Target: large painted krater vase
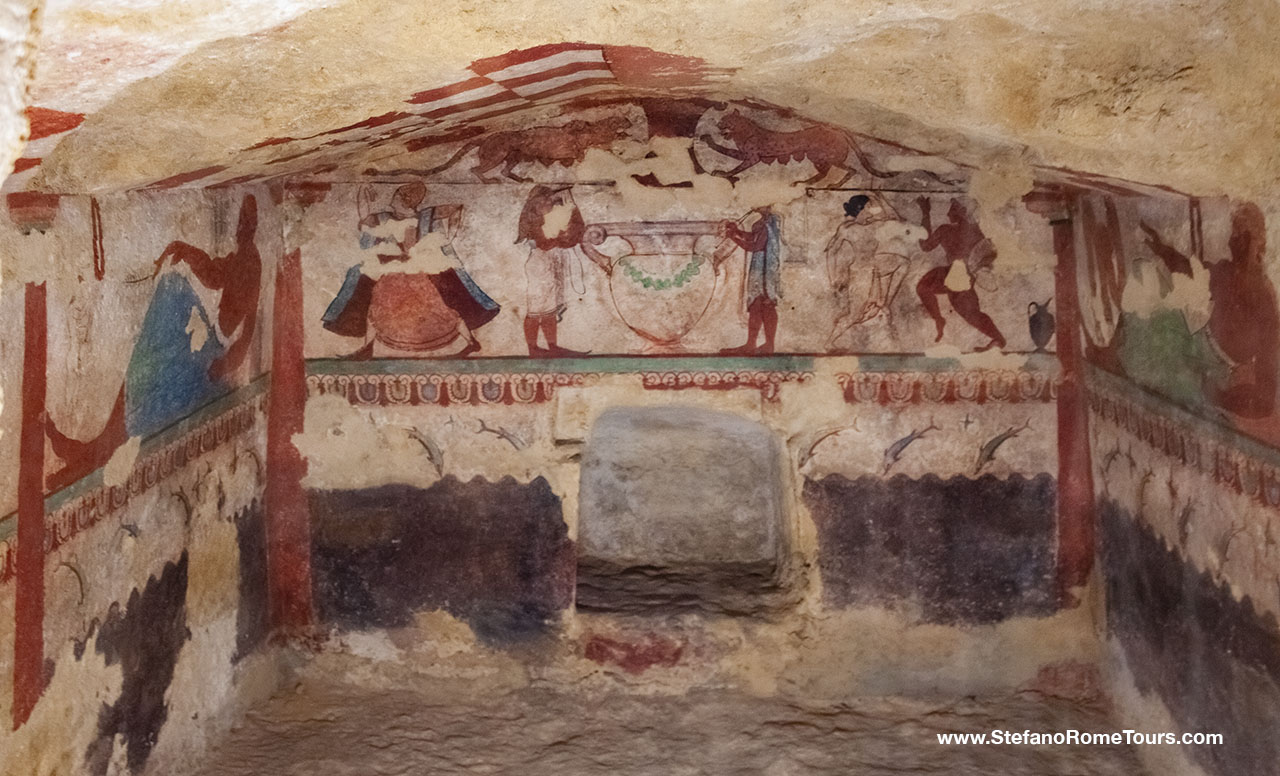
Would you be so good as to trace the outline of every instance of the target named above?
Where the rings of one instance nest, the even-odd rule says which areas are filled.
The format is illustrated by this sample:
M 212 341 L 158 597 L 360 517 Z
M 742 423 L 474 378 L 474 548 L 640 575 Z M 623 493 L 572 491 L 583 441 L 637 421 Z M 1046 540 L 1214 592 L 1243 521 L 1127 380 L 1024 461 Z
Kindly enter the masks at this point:
M 712 254 L 723 240 L 718 234 L 719 221 L 662 221 L 658 222 L 627 222 L 594 224 L 588 227 L 587 239 L 597 244 L 612 236 L 626 242 L 627 249 L 613 260 L 609 283 L 612 299 L 620 319 L 633 331 L 652 344 L 650 349 L 677 352 L 683 350 L 681 341 L 699 322 L 709 307 L 718 285 Z

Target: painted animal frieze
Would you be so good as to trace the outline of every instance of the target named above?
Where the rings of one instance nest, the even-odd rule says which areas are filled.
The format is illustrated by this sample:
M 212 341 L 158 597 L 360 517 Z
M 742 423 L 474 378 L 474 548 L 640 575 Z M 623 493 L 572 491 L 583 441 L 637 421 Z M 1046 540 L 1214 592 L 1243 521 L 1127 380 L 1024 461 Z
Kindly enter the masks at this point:
M 549 167 L 556 165 L 568 167 L 582 162 L 588 150 L 594 148 L 607 149 L 615 143 L 626 138 L 632 126 L 627 116 L 613 115 L 595 120 L 575 119 L 564 123 L 493 132 L 465 142 L 443 163 L 425 170 L 405 169 L 371 171 L 381 175 L 411 174 L 429 177 L 451 170 L 475 151 L 475 160 L 468 172 L 479 182 L 496 183 L 504 180 L 527 183 L 532 180 L 516 172 L 516 167 L 528 163 Z
M 850 479 L 873 477 L 888 479 L 900 476 L 916 479 L 929 476 L 975 478 L 990 476 L 999 478 L 1056 471 L 1056 407 L 1050 402 L 990 403 L 950 402 L 900 405 L 890 414 L 877 407 L 861 409 L 848 421 L 833 424 L 797 440 L 797 465 L 802 475 L 813 480 L 834 474 Z
M 820 185 L 838 189 L 854 181 L 865 185 L 892 180 L 919 180 L 933 186 L 955 186 L 962 178 L 946 178 L 927 170 L 900 171 L 885 169 L 883 163 L 874 159 L 864 146 L 876 146 L 883 157 L 914 156 L 899 146 L 895 148 L 835 126 L 796 118 L 788 112 L 754 104 L 748 105 L 732 103 L 722 109 L 710 108 L 700 120 L 691 151 L 699 170 L 737 182 L 740 176 L 758 165 L 810 165 L 814 173 L 806 177 L 795 177 L 789 183 L 794 186 Z

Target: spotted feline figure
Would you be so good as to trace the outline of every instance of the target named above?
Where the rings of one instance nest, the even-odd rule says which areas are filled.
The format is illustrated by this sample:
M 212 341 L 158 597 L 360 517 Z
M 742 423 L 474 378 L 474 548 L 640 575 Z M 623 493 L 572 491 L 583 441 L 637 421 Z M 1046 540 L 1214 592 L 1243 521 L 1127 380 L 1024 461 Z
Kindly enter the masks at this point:
M 528 183 L 530 179 L 519 176 L 512 170 L 516 165 L 528 161 L 549 165 L 556 163 L 566 166 L 583 161 L 586 151 L 592 148 L 606 148 L 626 136 L 631 123 L 626 117 L 614 116 L 594 121 L 575 120 L 559 126 L 544 126 L 496 132 L 479 137 L 466 143 L 448 160 L 441 165 L 425 171 L 415 171 L 420 175 L 434 175 L 455 165 L 473 150 L 477 151 L 477 159 L 470 172 L 485 183 L 497 183 L 499 179 L 489 177 L 488 173 L 501 165 L 501 174 L 511 180 Z
M 815 166 L 815 174 L 806 180 L 798 181 L 792 185 L 808 185 L 821 180 L 834 168 L 842 170 L 846 173 L 834 186 L 841 186 L 859 171 L 849 163 L 851 155 L 870 174 L 879 178 L 890 178 L 897 174 L 877 169 L 848 132 L 825 125 L 817 125 L 794 131 L 777 131 L 761 126 L 735 110 L 724 115 L 719 122 L 720 133 L 735 147 L 723 145 L 707 134 L 699 138 L 715 151 L 740 162 L 736 167 L 724 173 L 714 173 L 734 180 L 742 172 L 759 163 L 786 163 L 793 160 L 800 161 L 807 159 Z

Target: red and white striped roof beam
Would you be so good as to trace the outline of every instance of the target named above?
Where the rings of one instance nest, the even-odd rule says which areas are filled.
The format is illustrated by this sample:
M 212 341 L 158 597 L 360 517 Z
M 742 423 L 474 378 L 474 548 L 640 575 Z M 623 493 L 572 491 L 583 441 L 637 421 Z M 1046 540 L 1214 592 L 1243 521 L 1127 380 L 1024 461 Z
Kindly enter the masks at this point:
M 29 137 L 21 156 L 15 163 L 14 171 L 4 181 L 0 191 L 9 192 L 22 190 L 35 177 L 36 171 L 43 159 L 51 152 L 67 133 L 79 126 L 84 120 L 84 114 L 61 111 L 31 105 L 26 111 L 30 127 Z

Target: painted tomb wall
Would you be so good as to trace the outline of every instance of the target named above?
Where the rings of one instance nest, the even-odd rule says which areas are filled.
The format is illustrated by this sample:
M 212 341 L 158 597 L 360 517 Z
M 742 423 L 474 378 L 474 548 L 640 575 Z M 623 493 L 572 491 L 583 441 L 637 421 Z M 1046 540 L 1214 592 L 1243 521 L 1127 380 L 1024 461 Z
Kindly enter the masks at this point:
M 1270 773 L 1280 755 L 1271 732 L 1280 722 L 1280 552 L 1276 552 L 1280 482 L 1277 476 L 1277 341 L 1280 331 L 1275 289 L 1278 268 L 1262 209 L 1250 202 L 1168 196 L 1142 199 L 1094 191 L 1077 199 L 1075 226 L 1080 291 L 1089 367 L 1089 422 L 1098 513 L 1099 562 L 1105 590 L 1109 665 L 1120 708 L 1134 723 L 1224 733 L 1229 745 L 1185 749 L 1204 773 Z
M 302 256 L 308 398 L 305 431 L 294 440 L 308 461 L 316 613 L 350 649 L 441 674 L 440 644 L 460 631 L 440 625 L 441 612 L 470 626 L 466 658 L 516 646 L 531 653 L 515 671 L 519 677 L 583 675 L 603 681 L 642 673 L 645 682 L 741 682 L 827 693 L 977 690 L 1034 683 L 1045 664 L 1091 660 L 1083 612 L 1060 604 L 1055 253 L 1049 222 L 1013 197 L 970 193 L 972 170 L 758 104 L 696 100 L 616 100 L 574 105 L 511 129 L 384 159 L 356 182 L 337 181 L 289 227 Z M 683 619 L 582 608 L 584 551 L 579 494 L 593 428 L 607 408 L 702 407 L 762 424 L 779 443 L 785 548 L 772 601 L 756 620 L 728 620 L 695 606 Z M 998 668 L 982 657 L 995 642 L 1020 656 Z M 686 500 L 716 492 L 716 481 L 691 477 Z M 680 460 L 685 448 L 674 446 L 659 457 Z
M 30 721 L 0 738 L 4 751 L 42 752 L 37 772 L 161 771 L 197 750 L 231 708 L 271 684 L 271 663 L 253 652 L 267 633 L 264 492 L 301 494 L 287 506 L 307 546 L 275 568 L 310 568 L 293 625 L 314 613 L 330 639 L 316 661 L 344 651 L 371 659 L 367 683 L 419 682 L 441 692 L 544 681 L 676 691 L 718 683 L 830 699 L 857 693 L 959 694 L 1018 688 L 1096 699 L 1098 650 L 1087 581 L 1097 547 L 1108 684 L 1125 716 L 1149 729 L 1223 730 L 1233 745 L 1167 764 L 1184 772 L 1265 773 L 1274 761 L 1277 643 L 1274 541 L 1277 339 L 1273 226 L 1245 202 L 1203 199 L 1059 169 L 976 165 L 928 154 L 759 102 L 692 94 L 726 75 L 698 61 L 625 46 L 557 44 L 475 61 L 449 86 L 396 97 L 410 106 L 302 137 L 268 137 L 213 166 L 115 165 L 148 191 L 56 201 L 20 189 L 77 177 L 79 159 L 52 153 L 63 134 L 93 137 L 83 114 L 32 108 L 32 140 L 11 179 L 0 317 L 17 336 L 3 339 L 0 532 L 0 712 Z M 771 481 L 768 531 L 753 533 L 696 508 L 732 497 L 755 474 Z M 265 428 L 267 369 L 307 397 L 297 430 L 272 397 L 272 445 Z M 727 429 L 713 446 L 655 444 L 644 431 L 681 424 Z M 48 520 L 39 564 L 18 562 L 22 506 Z M 297 174 L 288 207 L 250 181 Z M 658 487 L 596 482 L 597 472 L 633 469 Z M 38 620 L 15 605 L 36 582 L 45 595 Z M 45 388 L 32 393 L 32 344 L 43 343 Z M 279 269 L 302 284 L 299 304 L 270 281 Z M 645 499 L 657 492 L 679 507 L 659 515 Z M 272 341 L 273 316 L 290 334 Z
M 76 196 L 12 196 L 0 225 L 5 275 L 0 310 L 4 320 L 3 387 L 0 550 L 0 772 L 16 774 L 160 773 L 183 767 L 247 704 L 273 688 L 275 667 L 262 651 L 267 633 L 263 491 L 265 480 L 265 398 L 270 289 L 283 231 L 276 206 L 266 188 Z M 43 552 L 23 557 L 31 536 L 43 539 Z

